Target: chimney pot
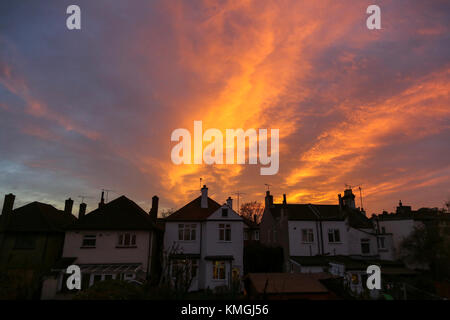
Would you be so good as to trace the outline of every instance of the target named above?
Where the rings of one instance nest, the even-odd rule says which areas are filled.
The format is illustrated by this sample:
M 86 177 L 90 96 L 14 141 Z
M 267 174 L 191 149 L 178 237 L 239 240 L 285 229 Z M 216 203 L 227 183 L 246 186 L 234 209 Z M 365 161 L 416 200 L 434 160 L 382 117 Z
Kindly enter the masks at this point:
M 2 215 L 4 214 L 8 214 L 12 212 L 15 199 L 15 195 L 11 193 L 6 195 L 5 194 L 3 207 L 2 211 Z
M 266 193 L 265 201 L 265 205 L 266 207 L 270 207 L 273 206 L 273 196 L 271 195 L 269 190 L 267 190 Z
M 99 204 L 99 208 L 100 208 L 105 204 L 104 197 L 104 191 L 102 191 L 101 195 L 101 199 Z
M 283 194 L 283 204 L 287 204 L 286 198 L 286 194 Z
M 228 207 L 231 209 L 232 209 L 232 205 L 233 201 L 231 197 L 228 197 L 227 202 Z
M 85 203 L 81 203 L 79 207 L 79 211 L 78 218 L 79 219 L 85 216 L 86 211 L 87 207 L 87 204 Z
M 203 184 L 203 188 L 201 190 L 201 208 L 208 208 L 208 189 L 205 184 L 204 186 Z
M 65 205 L 64 212 L 68 214 L 72 214 L 72 210 L 74 201 L 70 198 L 65 201 Z
M 159 199 L 156 195 L 152 197 L 152 207 L 149 213 L 150 216 L 153 221 L 156 222 L 158 213 Z

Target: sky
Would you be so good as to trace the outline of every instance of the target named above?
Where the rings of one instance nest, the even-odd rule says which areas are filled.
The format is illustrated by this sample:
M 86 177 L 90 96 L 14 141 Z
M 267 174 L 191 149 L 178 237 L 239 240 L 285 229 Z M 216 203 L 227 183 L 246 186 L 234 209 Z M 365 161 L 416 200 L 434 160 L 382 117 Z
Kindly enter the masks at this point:
M 200 194 L 200 179 L 208 186 L 210 197 L 221 203 L 240 192 L 240 202 L 263 201 L 267 183 L 277 203 L 286 193 L 288 203 L 336 204 L 346 185 L 361 186 L 364 207 L 369 214 L 395 210 L 399 200 L 414 207 L 441 207 L 450 197 L 450 2 L 446 0 L 322 1 L 296 0 L 207 0 L 135 1 L 115 0 L 28 1 L 2 0 L 0 4 L 0 196 L 11 192 L 16 195 L 15 207 L 34 201 L 48 202 L 61 209 L 69 196 L 78 206 L 83 195 L 90 211 L 96 208 L 102 189 L 110 189 L 108 201 L 124 194 L 148 210 L 153 195 L 159 195 L 161 209 L 179 208 Z M 276 128 L 280 130 L 280 167 L 277 175 L 261 176 L 260 165 L 174 165 L 171 160 L 171 133 L 179 127 L 193 131 L 194 120 L 202 120 L 204 129 Z M 375 3 L 381 7 L 381 30 L 368 30 L 366 7 Z M 81 7 L 81 30 L 68 30 L 66 8 L 73 3 Z M 357 203 L 360 207 L 359 190 L 356 186 Z

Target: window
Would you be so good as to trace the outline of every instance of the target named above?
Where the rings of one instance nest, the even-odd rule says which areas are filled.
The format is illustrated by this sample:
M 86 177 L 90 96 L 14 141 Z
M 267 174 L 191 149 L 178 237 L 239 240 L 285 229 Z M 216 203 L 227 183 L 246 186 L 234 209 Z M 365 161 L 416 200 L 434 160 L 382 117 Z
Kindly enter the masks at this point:
M 384 225 L 382 228 L 381 226 L 381 233 L 383 234 L 387 233 L 386 232 Z
M 328 239 L 330 243 L 333 243 L 340 242 L 340 233 L 339 229 L 329 229 L 328 232 Z
M 179 224 L 178 227 L 178 232 L 179 236 L 178 237 L 180 241 L 191 241 L 196 240 L 196 229 L 197 225 L 195 224 Z
M 219 240 L 222 241 L 231 241 L 231 228 L 230 224 L 219 224 Z
M 361 250 L 362 254 L 369 254 L 370 252 L 370 240 L 368 239 L 361 239 Z
M 277 242 L 278 238 L 277 240 L 277 231 L 275 228 L 273 231 L 273 241 L 276 242 Z
M 123 234 L 119 234 L 118 245 L 118 246 L 123 247 L 135 247 L 136 245 L 136 236 L 135 234 L 125 233 Z
M 244 240 L 248 240 L 249 236 L 249 231 L 244 231 Z
M 378 247 L 379 249 L 383 249 L 387 248 L 385 246 L 385 238 L 383 237 L 379 237 L 378 240 Z
M 228 208 L 222 208 L 222 217 L 227 217 L 228 215 Z
M 34 249 L 36 244 L 36 237 L 33 235 L 27 234 L 24 234 L 20 235 L 15 238 L 15 242 L 14 249 Z
M 226 279 L 225 266 L 225 262 L 223 261 L 213 261 L 213 279 L 218 280 L 222 280 Z
M 351 283 L 355 285 L 359 284 L 359 279 L 358 274 L 351 274 Z
M 84 235 L 83 238 L 82 243 L 82 247 L 90 247 L 95 248 L 96 246 L 96 235 Z
M 197 276 L 198 268 L 198 260 L 196 259 L 176 259 L 172 260 L 172 277 L 180 278 L 186 275 L 189 275 L 188 272 L 190 272 L 190 277 L 194 278 Z
M 259 231 L 257 230 L 255 231 L 254 232 L 254 240 L 260 241 L 259 240 Z
M 302 242 L 306 243 L 310 243 L 314 242 L 314 237 L 313 230 L 311 229 L 302 229 Z

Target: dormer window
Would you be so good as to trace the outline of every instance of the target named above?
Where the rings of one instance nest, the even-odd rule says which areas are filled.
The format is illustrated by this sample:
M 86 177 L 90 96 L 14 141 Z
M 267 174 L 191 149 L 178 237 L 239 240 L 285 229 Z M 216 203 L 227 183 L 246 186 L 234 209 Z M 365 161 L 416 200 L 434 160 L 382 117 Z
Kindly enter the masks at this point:
M 222 217 L 227 217 L 228 215 L 228 208 L 222 208 Z

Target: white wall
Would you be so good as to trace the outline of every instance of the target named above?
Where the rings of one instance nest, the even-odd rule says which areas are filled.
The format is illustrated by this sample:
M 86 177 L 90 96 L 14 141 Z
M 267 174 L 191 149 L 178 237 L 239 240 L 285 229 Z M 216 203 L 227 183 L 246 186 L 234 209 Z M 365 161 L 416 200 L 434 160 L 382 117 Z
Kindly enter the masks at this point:
M 316 221 L 288 221 L 289 239 L 289 248 L 290 256 L 312 256 L 320 254 L 319 247 L 320 225 L 318 221 L 316 226 Z M 325 254 L 336 255 L 344 255 L 348 254 L 348 241 L 345 223 L 344 221 L 322 221 L 323 246 Z M 336 243 L 330 243 L 328 237 L 328 229 L 338 229 L 340 232 L 340 242 Z M 311 243 L 306 243 L 302 242 L 302 229 L 312 229 L 314 236 L 314 241 Z
M 421 222 L 417 222 L 412 219 L 407 219 L 409 220 L 403 219 L 405 220 L 383 220 L 379 221 L 380 232 L 382 227 L 386 227 L 385 228 L 386 233 L 393 233 L 392 239 L 394 248 L 394 256 L 399 259 L 400 246 L 404 238 L 408 237 L 414 229 L 414 227 L 422 224 Z
M 126 231 L 128 233 L 136 234 L 136 248 L 117 248 L 119 234 L 126 232 L 116 231 L 82 231 L 78 232 L 72 231 L 68 231 L 65 235 L 65 239 L 63 253 L 63 257 L 77 257 L 76 264 L 119 263 L 141 263 L 144 271 L 147 271 L 149 248 L 149 237 L 151 233 L 146 231 Z M 96 234 L 96 248 L 81 248 L 83 237 L 85 234 L 90 235 Z
M 243 234 L 244 224 L 242 219 L 236 212 L 229 210 L 227 217 L 222 217 L 222 207 L 209 216 L 207 220 L 202 222 L 170 222 L 166 222 L 164 238 L 164 250 L 168 250 L 176 242 L 185 254 L 201 254 L 199 265 L 198 277 L 191 287 L 192 290 L 203 289 L 208 287 L 213 288 L 217 286 L 228 284 L 231 270 L 228 262 L 226 262 L 226 269 L 227 280 L 213 280 L 213 266 L 212 261 L 205 260 L 205 256 L 233 256 L 232 264 L 231 268 L 239 268 L 241 277 L 243 274 L 243 245 L 244 241 Z M 178 225 L 187 223 L 192 224 L 197 224 L 196 239 L 193 241 L 178 241 Z M 219 224 L 230 224 L 231 230 L 231 241 L 219 241 Z

